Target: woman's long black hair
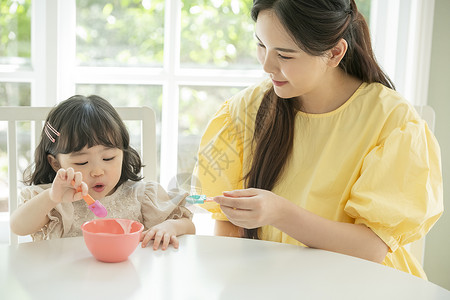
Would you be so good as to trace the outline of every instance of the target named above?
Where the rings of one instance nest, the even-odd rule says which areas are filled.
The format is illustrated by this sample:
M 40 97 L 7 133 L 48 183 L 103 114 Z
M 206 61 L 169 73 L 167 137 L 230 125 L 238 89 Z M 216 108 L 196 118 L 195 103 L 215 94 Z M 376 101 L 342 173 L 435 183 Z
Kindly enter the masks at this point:
M 254 0 L 251 14 L 255 23 L 261 11 L 270 10 L 276 15 L 286 30 L 301 49 L 311 55 L 320 56 L 337 45 L 342 38 L 348 42 L 348 49 L 339 66 L 343 71 L 367 83 L 378 82 L 394 90 L 394 85 L 387 75 L 383 72 L 377 63 L 372 49 L 368 26 L 363 16 L 358 10 L 354 0 Z M 278 97 L 272 87 L 264 96 L 257 114 L 253 139 L 254 145 L 254 154 L 249 171 L 244 178 L 246 187 L 251 187 L 269 190 L 273 189 L 293 149 L 295 115 L 299 109 L 299 101 L 292 101 Z M 244 230 L 244 236 L 250 238 L 258 238 L 258 228 Z
M 107 100 L 95 95 L 87 96 L 75 95 L 66 100 L 61 102 L 50 111 L 47 117 L 41 136 L 40 144 L 36 147 L 34 163 L 25 170 L 24 177 L 25 184 L 39 184 L 52 183 L 56 175 L 47 158 L 49 154 L 55 156 L 60 153 L 64 154 L 79 151 L 86 146 L 89 148 L 93 146 L 100 145 L 123 150 L 123 159 L 121 176 L 117 186 L 128 180 L 137 181 L 143 179 L 139 174 L 143 165 L 139 155 L 136 150 L 130 146 L 130 140 L 128 130 L 117 112 L 114 108 Z M 52 126 L 55 130 L 59 132 L 59 136 L 55 135 L 51 130 L 49 130 L 46 124 Z M 54 140 L 53 142 L 47 135 L 45 127 Z

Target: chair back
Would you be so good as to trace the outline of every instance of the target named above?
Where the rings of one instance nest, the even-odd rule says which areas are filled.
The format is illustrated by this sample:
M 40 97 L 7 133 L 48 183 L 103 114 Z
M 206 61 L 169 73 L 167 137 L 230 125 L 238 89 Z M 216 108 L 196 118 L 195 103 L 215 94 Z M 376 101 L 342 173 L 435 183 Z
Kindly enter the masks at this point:
M 9 217 L 18 205 L 18 196 L 19 188 L 18 184 L 22 179 L 22 174 L 20 174 L 18 164 L 19 160 L 18 151 L 21 146 L 22 140 L 17 138 L 17 132 L 19 128 L 20 122 L 30 122 L 30 140 L 26 141 L 30 146 L 30 160 L 27 164 L 31 163 L 34 157 L 34 151 L 39 142 L 44 122 L 49 112 L 54 107 L 0 107 L 0 121 L 7 121 L 6 135 L 8 175 L 8 213 L 0 219 L 5 221 L 0 225 L 7 225 L 9 233 L 9 244 L 17 244 L 19 240 L 17 235 L 13 234 L 9 229 Z M 140 121 L 139 140 L 133 144 L 133 138 L 137 133 L 129 129 L 132 146 L 140 153 L 144 166 L 142 173 L 146 180 L 156 180 L 157 168 L 156 127 L 156 121 L 155 112 L 149 107 L 116 107 L 117 111 L 128 127 L 127 121 Z M 5 231 L 1 229 L 0 233 Z

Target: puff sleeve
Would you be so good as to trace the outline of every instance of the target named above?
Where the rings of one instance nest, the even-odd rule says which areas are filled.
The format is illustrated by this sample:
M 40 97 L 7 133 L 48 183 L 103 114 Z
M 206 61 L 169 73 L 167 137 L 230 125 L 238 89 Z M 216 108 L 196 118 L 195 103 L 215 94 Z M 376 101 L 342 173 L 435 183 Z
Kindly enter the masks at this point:
M 59 238 L 64 237 L 70 230 L 73 222 L 74 210 L 72 203 L 60 203 L 53 209 L 48 213 L 49 222 L 37 232 L 31 234 L 33 241 L 46 240 L 54 238 Z M 30 186 L 25 188 L 21 190 L 19 197 L 19 203 L 24 203 L 45 190 L 51 187 L 51 184 L 47 184 L 43 185 Z
M 390 251 L 394 252 L 398 247 L 419 239 L 425 235 L 439 218 L 443 211 L 443 193 L 440 154 L 439 145 L 424 120 L 414 120 L 392 130 L 383 141 L 372 149 L 364 159 L 360 177 L 355 183 L 351 191 L 350 197 L 345 207 L 345 212 L 355 219 L 355 223 L 364 224 L 370 228 L 390 247 Z
M 145 182 L 143 197 L 141 200 L 141 210 L 143 219 L 144 227 L 148 229 L 168 219 L 174 219 L 187 218 L 192 219 L 192 213 L 184 206 L 187 193 L 182 194 L 176 193 L 166 192 L 162 186 L 155 182 Z
M 225 191 L 243 188 L 243 184 L 241 179 L 242 169 L 243 136 L 242 128 L 231 119 L 229 108 L 229 103 L 228 101 L 223 104 L 210 121 L 199 145 L 198 158 L 193 174 L 192 183 L 195 189 L 195 194 L 204 194 L 211 197 L 221 195 Z M 219 220 L 227 220 L 227 219 L 216 202 L 208 202 L 200 206 L 213 213 L 212 218 Z

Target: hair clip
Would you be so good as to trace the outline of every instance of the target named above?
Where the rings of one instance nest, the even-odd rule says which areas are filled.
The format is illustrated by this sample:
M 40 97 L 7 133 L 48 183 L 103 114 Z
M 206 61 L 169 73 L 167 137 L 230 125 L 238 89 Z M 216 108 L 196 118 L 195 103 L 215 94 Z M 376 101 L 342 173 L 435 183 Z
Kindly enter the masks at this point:
M 58 137 L 60 136 L 60 133 L 49 124 L 49 122 L 46 122 L 44 129 L 44 131 L 52 143 L 56 142 L 55 141 L 55 138 L 52 136 L 48 130 L 49 128 L 50 130 L 50 131 Z

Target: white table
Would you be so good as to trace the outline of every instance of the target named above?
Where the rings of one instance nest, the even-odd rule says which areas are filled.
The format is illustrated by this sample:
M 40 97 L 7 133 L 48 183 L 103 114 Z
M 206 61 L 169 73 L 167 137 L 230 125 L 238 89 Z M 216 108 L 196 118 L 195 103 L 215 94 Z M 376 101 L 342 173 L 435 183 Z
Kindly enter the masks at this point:
M 82 238 L 69 238 L 0 247 L 0 299 L 109 299 L 288 299 L 450 299 L 450 292 L 434 284 L 397 270 L 367 261 L 326 251 L 270 242 L 221 237 L 188 235 L 180 237 L 180 247 L 177 251 L 172 247 L 165 251 L 138 247 L 127 261 L 119 263 L 103 263 L 95 260 L 87 249 Z

